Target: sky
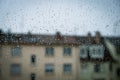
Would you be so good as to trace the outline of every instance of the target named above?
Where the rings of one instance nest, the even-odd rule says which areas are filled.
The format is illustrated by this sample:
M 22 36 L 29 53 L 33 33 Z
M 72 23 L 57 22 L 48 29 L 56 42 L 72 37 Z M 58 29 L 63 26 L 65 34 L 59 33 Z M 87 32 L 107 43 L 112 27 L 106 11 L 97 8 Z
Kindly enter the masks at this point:
M 6 32 L 9 30 L 12 32 L 17 33 L 27 33 L 29 30 L 31 33 L 38 34 L 54 34 L 58 31 L 62 32 L 61 33 L 61 34 L 70 35 L 85 35 L 89 32 L 91 32 L 93 36 L 95 32 L 96 31 L 100 31 L 102 35 L 109 36 L 113 35 L 114 36 L 120 36 L 120 0 L 0 0 L 0 29 L 1 29 Z

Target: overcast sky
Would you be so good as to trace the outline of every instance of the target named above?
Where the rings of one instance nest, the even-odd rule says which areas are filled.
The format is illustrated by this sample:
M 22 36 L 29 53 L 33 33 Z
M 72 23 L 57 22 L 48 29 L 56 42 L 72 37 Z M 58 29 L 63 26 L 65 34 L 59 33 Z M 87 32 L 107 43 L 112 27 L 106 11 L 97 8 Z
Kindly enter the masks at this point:
M 49 34 L 53 34 L 57 31 L 59 31 L 63 34 L 72 35 L 85 35 L 90 31 L 94 36 L 94 32 L 98 30 L 100 31 L 102 35 L 111 35 L 120 36 L 120 0 L 0 0 L 0 29 L 2 29 L 6 32 L 9 28 L 11 31 L 12 32 L 16 32 L 21 33 L 31 31 L 32 33 Z

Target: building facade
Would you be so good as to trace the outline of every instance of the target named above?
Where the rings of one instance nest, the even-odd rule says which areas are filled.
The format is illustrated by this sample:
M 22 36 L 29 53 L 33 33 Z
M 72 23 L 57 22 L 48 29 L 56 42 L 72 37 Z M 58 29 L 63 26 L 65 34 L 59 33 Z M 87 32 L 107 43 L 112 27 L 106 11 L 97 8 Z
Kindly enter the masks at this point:
M 104 40 L 102 36 L 101 36 L 99 32 L 96 32 L 96 34 L 94 38 L 89 34 L 88 35 L 83 43 L 80 47 L 80 63 L 81 61 L 80 65 L 81 69 L 80 67 L 80 80 L 109 80 L 113 79 L 111 77 L 111 66 L 114 61 L 112 57 L 109 53 L 109 49 L 106 46 L 104 42 Z
M 0 80 L 110 80 L 111 71 L 110 70 L 110 64 L 114 62 L 113 58 L 112 57 L 109 52 L 109 51 L 104 43 L 104 41 L 101 37 L 98 32 L 97 32 L 95 37 L 91 37 L 91 35 L 85 36 L 84 37 L 80 36 L 70 36 L 62 35 L 58 32 L 54 35 L 40 35 L 34 34 L 28 33 L 30 34 L 24 34 L 6 33 L 0 32 Z
M 112 72 L 111 77 L 112 75 L 112 80 L 120 80 L 120 38 L 116 37 L 112 38 L 106 38 L 105 43 L 106 41 L 106 44 L 109 49 L 111 54 L 115 61 L 116 62 L 112 63 Z

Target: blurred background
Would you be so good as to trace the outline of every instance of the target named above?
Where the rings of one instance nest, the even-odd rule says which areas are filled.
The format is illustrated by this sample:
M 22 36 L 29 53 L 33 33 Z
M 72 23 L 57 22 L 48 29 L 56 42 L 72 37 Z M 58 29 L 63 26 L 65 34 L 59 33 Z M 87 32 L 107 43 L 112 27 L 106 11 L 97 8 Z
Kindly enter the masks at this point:
M 11 30 L 13 32 L 21 33 L 25 32 L 25 33 L 29 31 L 33 33 L 40 33 L 47 34 L 45 33 L 53 34 L 57 31 L 59 31 L 63 33 L 63 34 L 72 35 L 86 35 L 86 34 L 89 30 L 93 35 L 94 33 L 94 32 L 99 30 L 103 35 L 109 36 L 113 35 L 115 36 L 119 36 L 120 34 L 119 29 L 120 31 L 120 0 L 76 0 L 0 0 L 0 28 L 4 30 L 5 31 Z

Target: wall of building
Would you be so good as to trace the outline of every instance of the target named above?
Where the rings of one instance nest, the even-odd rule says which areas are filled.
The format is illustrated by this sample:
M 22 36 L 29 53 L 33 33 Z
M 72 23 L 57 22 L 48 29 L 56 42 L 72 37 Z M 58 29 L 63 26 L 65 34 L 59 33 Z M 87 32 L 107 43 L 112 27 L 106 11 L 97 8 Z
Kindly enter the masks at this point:
M 22 55 L 15 57 L 14 58 L 11 54 L 11 48 L 15 45 L 2 45 L 2 55 L 0 59 L 0 62 L 2 70 L 2 79 L 0 80 L 30 80 L 30 75 L 31 73 L 35 73 L 36 75 L 36 80 L 69 80 L 67 79 L 72 80 L 76 80 L 76 79 L 78 80 L 78 76 L 79 72 L 78 69 L 80 61 L 79 60 L 79 51 L 78 47 L 74 46 L 70 46 L 72 47 L 72 55 L 70 56 L 64 56 L 63 54 L 63 50 L 64 46 L 53 46 L 54 48 L 54 56 L 46 56 L 45 54 L 45 50 L 46 46 L 38 45 L 34 46 L 36 45 L 20 45 L 20 46 L 22 50 Z M 17 63 L 21 65 L 21 74 L 16 76 L 12 75 L 10 71 L 10 65 L 16 63 Z M 47 64 L 49 63 L 54 65 L 54 70 L 55 68 L 54 74 L 46 74 L 45 71 L 45 64 Z M 70 74 L 65 74 L 63 71 L 63 64 L 66 64 L 64 63 L 68 63 L 72 64 L 72 73 Z M 36 55 L 36 64 L 31 64 L 31 58 L 30 60 L 32 54 Z
M 100 72 L 95 72 L 94 69 L 95 62 L 86 62 L 82 63 L 81 61 L 80 67 L 82 64 L 86 64 L 86 70 L 81 68 L 80 73 L 80 80 L 110 80 L 110 75 L 111 77 L 109 69 L 109 62 L 100 63 L 102 62 L 99 63 L 101 67 L 101 68 Z M 97 61 L 97 63 L 98 63 L 98 62 Z

